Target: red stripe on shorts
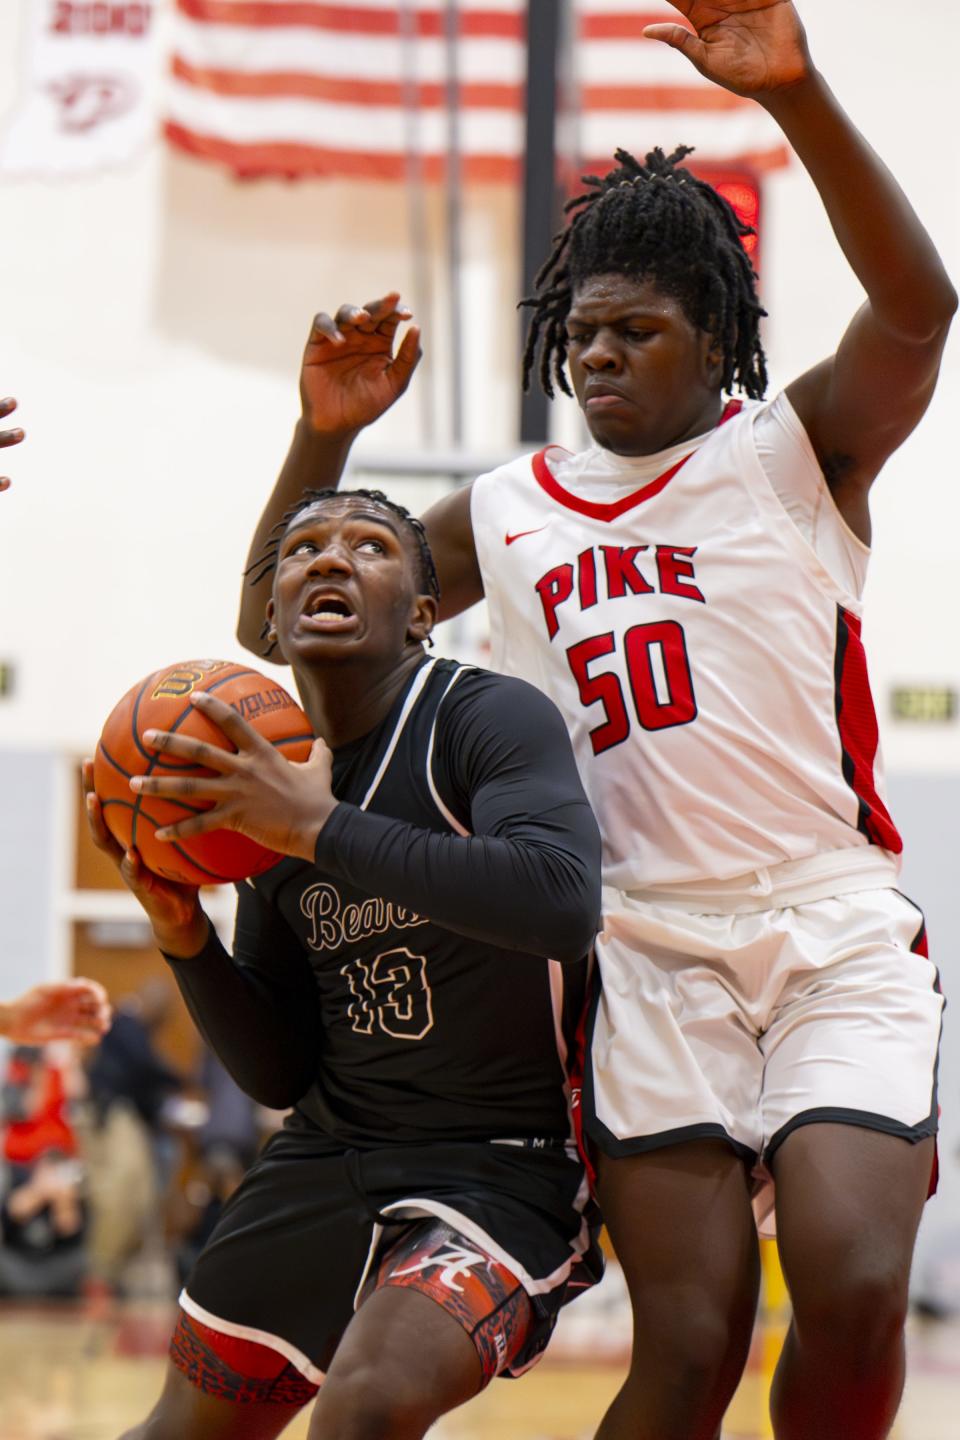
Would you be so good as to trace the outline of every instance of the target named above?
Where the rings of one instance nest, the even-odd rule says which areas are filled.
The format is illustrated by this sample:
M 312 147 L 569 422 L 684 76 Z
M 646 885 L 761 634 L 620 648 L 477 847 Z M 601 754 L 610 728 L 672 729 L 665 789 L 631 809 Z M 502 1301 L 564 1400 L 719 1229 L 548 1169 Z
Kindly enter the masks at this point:
M 169 1353 L 172 1362 L 191 1383 L 205 1394 L 238 1404 L 278 1404 L 300 1408 L 315 1398 L 320 1386 L 309 1381 L 279 1352 L 262 1343 L 222 1333 L 198 1321 L 181 1310 L 171 1341 Z

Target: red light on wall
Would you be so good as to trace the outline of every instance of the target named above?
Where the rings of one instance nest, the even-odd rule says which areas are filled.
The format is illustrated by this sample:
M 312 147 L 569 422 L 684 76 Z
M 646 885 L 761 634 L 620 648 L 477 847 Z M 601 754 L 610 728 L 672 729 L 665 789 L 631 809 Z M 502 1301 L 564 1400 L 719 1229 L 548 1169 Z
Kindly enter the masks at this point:
M 756 230 L 759 218 L 759 196 L 756 190 L 749 187 L 740 182 L 722 182 L 716 188 L 727 199 L 742 221 Z M 744 237 L 744 246 L 750 252 L 756 248 L 758 238 L 755 234 Z
M 738 217 L 756 232 L 743 238 L 743 245 L 755 270 L 759 271 L 761 227 L 761 194 L 759 176 L 746 165 L 731 164 L 727 165 L 710 162 L 696 163 L 695 159 L 688 159 L 684 164 L 699 177 L 712 185 L 732 206 Z M 604 174 L 610 165 L 609 157 L 592 160 L 566 169 L 561 178 L 569 195 L 581 193 L 580 175 L 588 172 Z
M 761 195 L 759 177 L 751 170 L 745 167 L 722 167 L 705 164 L 700 166 L 694 165 L 690 167 L 703 179 L 709 182 L 731 205 L 740 220 L 756 232 L 744 237 L 742 242 L 755 270 L 759 270 L 760 237 L 761 233 Z

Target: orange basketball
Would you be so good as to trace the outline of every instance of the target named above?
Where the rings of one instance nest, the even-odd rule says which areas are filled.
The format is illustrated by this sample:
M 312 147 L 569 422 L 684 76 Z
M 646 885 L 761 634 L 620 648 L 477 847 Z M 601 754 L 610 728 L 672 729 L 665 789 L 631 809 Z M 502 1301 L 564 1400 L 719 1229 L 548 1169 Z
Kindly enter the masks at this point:
M 154 729 L 180 733 L 234 751 L 234 747 L 222 731 L 190 703 L 191 692 L 203 690 L 226 702 L 291 761 L 304 761 L 314 741 L 306 715 L 282 687 L 245 665 L 219 660 L 192 660 L 156 671 L 134 686 L 120 701 L 106 721 L 95 755 L 94 784 L 108 829 L 125 849 L 135 846 L 147 868 L 172 881 L 202 885 L 235 881 L 262 873 L 283 857 L 234 831 L 222 829 L 176 841 L 157 841 L 154 831 L 212 807 L 212 801 L 181 802 L 133 793 L 127 783 L 132 776 L 165 773 L 210 775 L 209 770 L 151 752 L 142 741 L 143 732 Z

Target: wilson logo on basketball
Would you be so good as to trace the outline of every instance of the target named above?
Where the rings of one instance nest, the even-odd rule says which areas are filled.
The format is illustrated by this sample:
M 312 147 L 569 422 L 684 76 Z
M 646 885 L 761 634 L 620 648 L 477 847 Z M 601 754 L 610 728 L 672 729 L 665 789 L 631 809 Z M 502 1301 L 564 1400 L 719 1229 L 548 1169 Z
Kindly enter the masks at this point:
M 200 660 L 166 673 L 152 694 L 151 699 L 178 698 L 190 694 L 204 678 L 230 667 L 230 662 L 210 660 Z
M 280 686 L 269 690 L 244 696 L 231 704 L 231 708 L 243 719 L 252 722 L 258 717 L 281 709 L 297 708 L 289 695 Z

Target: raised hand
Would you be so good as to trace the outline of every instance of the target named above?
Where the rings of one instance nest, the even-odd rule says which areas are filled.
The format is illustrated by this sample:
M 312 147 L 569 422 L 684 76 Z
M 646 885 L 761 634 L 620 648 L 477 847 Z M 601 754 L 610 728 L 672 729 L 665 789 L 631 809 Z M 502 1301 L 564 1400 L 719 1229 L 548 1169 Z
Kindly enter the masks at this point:
M 13 428 L 0 430 L 0 448 L 6 448 L 20 443 L 24 438 L 25 432 L 18 426 Z M 4 419 L 15 411 L 17 407 L 17 401 L 11 397 L 0 400 L 0 419 Z M 6 477 L 0 477 L 0 493 L 9 488 L 11 481 Z
M 82 769 L 82 785 L 88 822 L 94 845 L 110 858 L 117 867 L 124 882 L 142 906 L 153 929 L 158 945 L 168 954 L 184 957 L 196 954 L 202 949 L 208 934 L 208 922 L 200 905 L 198 887 L 172 882 L 156 875 L 145 867 L 136 849 L 124 850 L 108 829 L 103 818 L 102 808 L 93 786 L 93 761 L 85 759 Z
M 344 303 L 334 317 L 322 312 L 315 317 L 303 357 L 300 386 L 304 420 L 317 434 L 336 435 L 353 433 L 376 420 L 404 393 L 420 360 L 420 330 L 411 325 L 394 355 L 394 342 L 399 326 L 412 317 L 395 292 L 360 307 Z
M 112 1014 L 108 996 L 102 985 L 89 979 L 79 978 L 66 981 L 37 984 L 16 999 L 0 1006 L 0 1033 L 15 1044 L 42 1045 L 50 1041 L 66 1039 L 85 1045 L 96 1044 L 111 1026 Z
M 643 34 L 681 51 L 704 77 L 737 94 L 762 100 L 766 94 L 792 86 L 810 75 L 811 62 L 803 27 L 791 0 L 670 0 L 674 7 L 686 17 L 696 33 L 679 24 L 659 23 L 646 26 Z
M 207 775 L 133 777 L 129 785 L 134 792 L 171 799 L 214 800 L 213 808 L 155 832 L 159 840 L 174 840 L 218 829 L 232 829 L 279 853 L 313 861 L 318 833 L 337 803 L 332 791 L 332 754 L 323 740 L 315 741 L 309 758 L 303 763 L 290 762 L 226 703 L 204 692 L 195 692 L 190 699 L 236 746 L 235 753 L 209 743 L 170 732 L 146 731 L 142 739 L 151 749 L 192 763 L 216 773 Z

